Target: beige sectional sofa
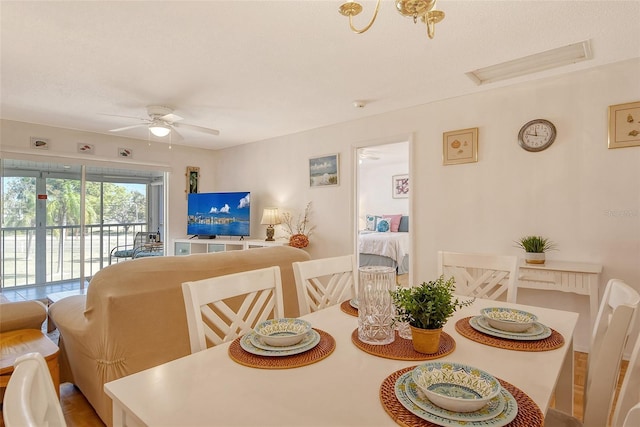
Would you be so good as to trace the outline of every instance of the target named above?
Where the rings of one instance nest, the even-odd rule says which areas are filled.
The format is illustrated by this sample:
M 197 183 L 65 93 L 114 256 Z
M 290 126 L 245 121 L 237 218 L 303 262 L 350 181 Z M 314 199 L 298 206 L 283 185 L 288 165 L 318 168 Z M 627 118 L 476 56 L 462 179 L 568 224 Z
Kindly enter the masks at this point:
M 62 299 L 49 307 L 50 317 L 60 331 L 61 362 L 61 382 L 71 382 L 79 388 L 107 426 L 112 426 L 112 407 L 110 398 L 103 392 L 103 385 L 108 382 L 189 354 L 190 348 L 181 284 L 185 282 L 271 266 L 280 266 L 284 292 L 285 317 L 298 317 L 298 308 L 292 262 L 311 259 L 305 251 L 287 246 L 193 255 L 145 258 L 122 262 L 102 269 L 91 280 L 86 296 L 74 296 Z

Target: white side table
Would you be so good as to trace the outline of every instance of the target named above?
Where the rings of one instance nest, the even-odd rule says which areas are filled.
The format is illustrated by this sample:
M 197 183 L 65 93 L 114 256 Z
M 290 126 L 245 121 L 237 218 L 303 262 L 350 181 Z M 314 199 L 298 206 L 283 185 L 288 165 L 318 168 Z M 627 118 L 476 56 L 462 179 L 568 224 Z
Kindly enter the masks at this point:
M 599 307 L 599 293 L 598 289 L 600 273 L 602 272 L 602 266 L 597 264 L 576 262 L 556 261 L 547 260 L 544 264 L 527 264 L 524 260 L 520 260 L 518 282 L 518 286 L 522 288 L 568 292 L 583 295 L 589 296 L 590 300 L 590 326 L 593 328 Z

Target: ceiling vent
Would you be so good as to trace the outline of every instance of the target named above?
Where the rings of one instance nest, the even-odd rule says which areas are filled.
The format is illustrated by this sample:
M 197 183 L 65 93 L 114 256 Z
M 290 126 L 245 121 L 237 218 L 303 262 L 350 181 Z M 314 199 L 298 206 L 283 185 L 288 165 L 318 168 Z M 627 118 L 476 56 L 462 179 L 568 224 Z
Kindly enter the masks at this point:
M 593 58 L 589 40 L 569 45 L 505 62 L 465 73 L 466 75 L 478 85 L 504 80 L 524 75 L 530 74 L 590 59 Z

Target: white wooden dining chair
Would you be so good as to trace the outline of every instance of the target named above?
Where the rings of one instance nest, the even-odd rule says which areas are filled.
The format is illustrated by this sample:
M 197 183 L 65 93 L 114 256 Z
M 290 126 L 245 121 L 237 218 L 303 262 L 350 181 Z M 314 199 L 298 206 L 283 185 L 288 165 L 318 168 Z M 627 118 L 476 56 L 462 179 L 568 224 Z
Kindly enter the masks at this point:
M 278 318 L 283 316 L 284 310 L 280 267 L 272 267 L 254 270 L 183 283 L 182 285 L 192 354 L 207 348 L 207 342 L 216 345 L 229 341 L 251 330 L 259 323 L 270 318 Z
M 481 254 L 438 251 L 438 276 L 455 277 L 455 293 L 465 296 L 471 296 L 495 300 L 501 297 L 506 293 L 506 301 L 515 303 L 517 295 L 517 283 L 518 261 L 517 256 Z
M 607 426 L 613 403 L 622 357 L 628 336 L 633 326 L 633 322 L 640 300 L 640 294 L 619 279 L 611 279 L 607 285 L 601 302 L 591 338 L 584 389 L 584 410 L 582 423 L 571 415 L 564 413 L 553 408 L 549 409 L 545 418 L 545 427 L 563 427 L 570 426 L 597 427 Z M 640 392 L 637 388 L 638 380 L 634 378 L 627 387 L 636 387 L 634 393 L 637 397 Z M 623 403 L 627 408 L 636 403 L 623 399 Z M 637 360 L 637 347 L 634 351 Z M 633 361 L 634 366 L 639 362 Z M 630 362 L 629 369 L 633 370 Z
M 636 427 L 640 426 L 640 403 L 638 403 L 630 409 L 627 414 L 622 427 Z
M 42 426 L 55 427 L 67 427 L 50 372 L 43 357 L 40 353 L 28 353 L 17 358 L 14 363 L 14 370 L 6 387 L 2 409 L 5 427 L 38 427 Z
M 295 278 L 300 316 L 343 302 L 356 296 L 355 285 L 356 264 L 354 255 L 347 255 L 292 263 Z
M 636 427 L 640 426 L 640 335 L 638 335 L 630 357 L 628 365 L 619 392 L 612 419 L 611 427 Z

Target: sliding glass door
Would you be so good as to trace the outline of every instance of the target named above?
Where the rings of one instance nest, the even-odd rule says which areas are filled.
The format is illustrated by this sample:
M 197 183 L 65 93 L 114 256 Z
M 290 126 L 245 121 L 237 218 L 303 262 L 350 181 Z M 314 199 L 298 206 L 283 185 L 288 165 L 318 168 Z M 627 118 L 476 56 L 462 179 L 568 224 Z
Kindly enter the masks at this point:
M 1 161 L 2 180 L 0 230 L 2 288 L 9 288 L 75 281 L 83 282 L 109 263 L 109 254 L 115 247 L 131 244 L 136 233 L 143 231 L 156 231 L 162 228 L 164 172 L 109 169 L 87 166 L 29 162 L 5 159 Z

